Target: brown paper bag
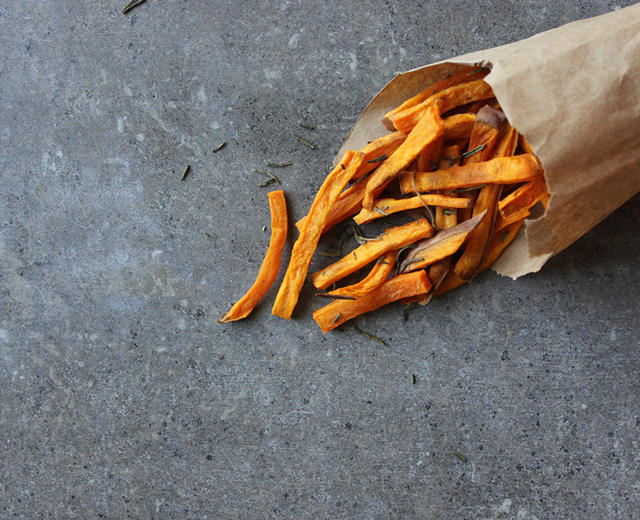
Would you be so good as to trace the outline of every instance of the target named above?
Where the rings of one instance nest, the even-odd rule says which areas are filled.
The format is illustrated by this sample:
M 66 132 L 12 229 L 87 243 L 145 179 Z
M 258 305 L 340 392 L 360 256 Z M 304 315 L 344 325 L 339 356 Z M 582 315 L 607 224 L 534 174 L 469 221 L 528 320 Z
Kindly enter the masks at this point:
M 519 235 L 494 266 L 495 271 L 513 278 L 538 271 L 549 258 L 567 247 L 640 190 L 640 3 L 605 15 L 572 23 L 511 44 L 461 56 L 399 74 L 378 93 L 361 115 L 343 145 L 338 157 L 347 149 L 359 150 L 369 141 L 388 132 L 380 122 L 383 114 L 424 89 L 430 84 L 466 67 L 491 66 L 491 73 L 486 77 L 511 124 L 528 139 L 543 165 L 549 189 L 552 195 L 545 214 L 526 221 Z

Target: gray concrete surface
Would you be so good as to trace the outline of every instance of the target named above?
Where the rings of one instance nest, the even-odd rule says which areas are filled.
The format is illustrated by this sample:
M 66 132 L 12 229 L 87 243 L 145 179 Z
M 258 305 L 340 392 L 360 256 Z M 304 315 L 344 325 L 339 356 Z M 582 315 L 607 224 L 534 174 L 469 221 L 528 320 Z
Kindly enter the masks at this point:
M 124 17 L 119 1 L 5 0 L 0 11 L 0 518 L 351 519 L 640 519 L 639 289 L 640 200 L 637 196 L 537 273 L 514 282 L 491 273 L 424 309 L 413 310 L 405 324 L 399 305 L 358 319 L 359 326 L 386 339 L 389 349 L 363 338 L 350 328 L 323 336 L 309 315 L 320 304 L 308 288 L 291 323 L 270 317 L 270 304 L 260 306 L 249 320 L 230 326 L 215 322 L 254 277 L 268 241 L 266 190 L 256 187 L 264 161 L 293 161 L 293 166 L 279 171 L 294 219 L 301 216 L 351 125 L 373 94 L 399 71 L 468 51 L 509 42 L 564 23 L 630 4 L 622 1 L 433 2 L 211 2 L 150 0 Z M 318 145 L 314 152 L 295 141 L 297 133 Z M 185 183 L 178 179 L 186 163 L 193 168 Z M 211 149 L 224 139 L 229 145 L 216 154 Z M 300 120 L 316 125 L 315 132 L 299 127 Z

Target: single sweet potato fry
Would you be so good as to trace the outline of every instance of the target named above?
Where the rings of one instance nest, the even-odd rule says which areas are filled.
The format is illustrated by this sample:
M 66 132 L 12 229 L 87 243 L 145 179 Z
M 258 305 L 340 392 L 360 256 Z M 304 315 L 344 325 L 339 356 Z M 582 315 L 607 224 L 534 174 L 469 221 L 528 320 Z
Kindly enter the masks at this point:
M 432 236 L 433 230 L 431 224 L 424 218 L 402 225 L 387 229 L 382 235 L 363 244 L 341 259 L 325 268 L 311 275 L 314 286 L 319 289 L 323 289 L 369 264 L 381 255 L 393 250 L 398 250 L 419 240 Z
M 352 151 L 347 151 L 343 159 L 326 178 L 315 197 L 308 215 L 308 219 L 293 247 L 289 264 L 272 309 L 273 314 L 286 319 L 290 319 L 296 304 L 308 270 L 309 265 L 330 211 L 339 195 L 362 162 L 364 154 Z
M 484 184 L 503 184 L 529 181 L 538 178 L 541 172 L 538 160 L 532 154 L 523 154 L 511 157 L 501 157 L 482 162 L 457 166 L 444 170 L 439 170 L 435 172 L 415 172 L 414 179 L 416 188 L 421 192 L 436 190 L 449 190 L 472 187 Z M 413 172 L 400 172 L 400 187 L 401 193 L 410 193 L 414 191 L 412 180 Z
M 422 117 L 426 109 L 430 107 L 435 107 L 440 115 L 459 106 L 475 101 L 492 98 L 494 95 L 491 88 L 483 79 L 456 85 L 435 94 L 431 96 L 421 103 L 398 112 L 392 118 L 393 125 L 396 129 L 405 133 L 409 133 Z
M 526 218 L 530 213 L 530 209 L 540 200 L 546 206 L 549 196 L 542 178 L 538 180 L 524 184 L 499 201 L 495 227 L 496 231 L 500 230 L 514 222 Z
M 429 146 L 426 147 L 414 161 L 416 170 L 423 171 L 432 171 L 437 169 L 438 163 L 437 161 L 441 154 L 445 140 L 443 133 Z M 411 165 L 409 169 L 413 168 Z
M 449 195 L 437 194 L 433 193 L 409 198 L 400 199 L 388 198 L 377 199 L 374 203 L 373 210 L 370 211 L 363 208 L 353 219 L 359 225 L 399 212 L 423 207 L 425 203 L 430 206 L 437 206 L 447 208 L 472 208 L 473 202 L 469 199 L 464 199 Z
M 501 191 L 501 185 L 489 184 L 479 191 L 473 210 L 473 215 L 484 213 L 484 217 L 477 227 L 471 232 L 465 244 L 463 253 L 457 261 L 454 267 L 455 274 L 460 278 L 470 280 L 474 275 L 484 256 L 493 231 L 497 206 Z M 506 118 L 504 118 L 498 141 L 494 148 L 492 157 L 512 156 L 517 144 L 517 133 L 513 127 L 506 122 Z M 480 112 L 487 110 L 495 110 L 489 107 L 484 107 Z
M 452 141 L 469 138 L 475 122 L 476 115 L 472 113 L 464 113 L 453 115 L 443 119 L 444 135 L 446 141 Z
M 224 313 L 218 321 L 220 323 L 226 323 L 239 320 L 248 316 L 262 298 L 266 294 L 276 278 L 280 267 L 282 250 L 286 242 L 287 234 L 287 211 L 285 198 L 283 190 L 269 192 L 268 196 L 271 215 L 271 237 L 269 245 L 255 282 L 245 295 L 236 302 L 228 312 Z
M 434 263 L 455 253 L 460 247 L 471 233 L 481 221 L 485 214 L 484 212 L 475 217 L 455 226 L 437 233 L 432 237 L 418 242 L 416 246 L 410 250 L 405 258 L 400 265 L 399 272 L 407 272 L 422 269 Z
M 431 85 L 417 95 L 403 102 L 402 104 L 385 114 L 382 119 L 384 126 L 391 130 L 395 129 L 392 120 L 397 113 L 421 103 L 431 96 L 445 89 L 461 83 L 474 81 L 485 77 L 489 73 L 490 69 L 485 67 L 482 67 L 470 70 L 464 70 L 458 73 L 452 75 Z
M 361 178 L 382 164 L 405 140 L 407 135 L 401 132 L 396 131 L 379 138 L 373 141 L 360 150 L 365 156 L 363 161 L 351 180 L 356 180 Z
M 326 294 L 333 296 L 344 296 L 358 298 L 382 285 L 391 273 L 395 265 L 396 251 L 391 251 L 386 253 L 377 260 L 366 277 L 360 281 L 354 284 L 336 289 Z
M 374 199 L 381 187 L 397 176 L 398 172 L 407 167 L 420 153 L 424 153 L 428 147 L 437 145 L 438 138 L 443 134 L 443 126 L 442 121 L 436 109 L 432 107 L 424 111 L 423 116 L 404 141 L 392 155 L 379 167 L 373 172 L 368 181 L 362 206 L 367 209 L 372 209 Z
M 324 333 L 328 332 L 349 320 L 368 312 L 375 310 L 389 303 L 429 292 L 431 288 L 431 284 L 424 270 L 395 276 L 376 289 L 355 300 L 336 300 L 317 310 L 313 313 L 313 317 Z

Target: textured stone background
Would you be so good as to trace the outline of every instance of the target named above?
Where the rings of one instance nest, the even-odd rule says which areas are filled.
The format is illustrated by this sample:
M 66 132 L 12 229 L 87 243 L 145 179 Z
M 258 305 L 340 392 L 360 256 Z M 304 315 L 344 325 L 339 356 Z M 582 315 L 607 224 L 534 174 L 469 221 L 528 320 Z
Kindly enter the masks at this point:
M 323 336 L 309 315 L 320 303 L 306 289 L 293 322 L 271 318 L 269 304 L 260 306 L 249 320 L 226 327 L 215 321 L 252 281 L 268 242 L 266 192 L 252 168 L 290 159 L 295 165 L 279 171 L 294 219 L 301 216 L 357 114 L 394 73 L 453 55 L 513 41 L 561 24 L 631 4 L 623 1 L 431 2 L 222 2 L 150 0 L 124 17 L 121 1 L 4 0 L 0 10 L 0 518 L 202 518 L 463 519 L 640 518 L 639 298 L 640 198 L 633 199 L 536 274 L 514 282 L 491 273 L 403 320 L 400 305 L 358 319 L 359 326 L 388 340 L 390 349 L 369 341 L 350 328 Z M 297 133 L 318 145 L 315 152 L 295 141 Z M 193 169 L 185 183 L 178 179 L 187 162 Z M 211 149 L 224 139 L 229 145 L 215 155 Z M 315 132 L 299 127 L 300 120 L 316 125 Z

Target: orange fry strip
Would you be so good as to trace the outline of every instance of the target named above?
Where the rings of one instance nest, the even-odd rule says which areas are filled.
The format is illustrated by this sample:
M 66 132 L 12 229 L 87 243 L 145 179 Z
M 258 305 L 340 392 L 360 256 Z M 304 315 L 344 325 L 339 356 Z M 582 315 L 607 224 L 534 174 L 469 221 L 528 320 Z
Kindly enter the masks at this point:
M 286 242 L 287 234 L 287 211 L 285 198 L 283 190 L 269 192 L 268 196 L 271 215 L 271 236 L 269 245 L 256 279 L 246 294 L 235 303 L 229 311 L 222 315 L 218 322 L 225 323 L 239 320 L 248 316 L 262 298 L 266 294 L 276 278 L 280 267 L 282 250 Z
M 444 136 L 446 141 L 451 141 L 469 138 L 476 119 L 476 115 L 471 113 L 463 113 L 454 115 L 453 115 L 443 119 L 444 131 Z
M 360 150 L 365 156 L 363 161 L 351 180 L 356 180 L 361 178 L 382 164 L 386 158 L 392 154 L 406 139 L 406 134 L 396 131 L 379 138 L 373 141 Z
M 408 166 L 420 153 L 424 153 L 429 146 L 434 146 L 439 138 L 443 133 L 443 124 L 435 108 L 430 108 L 425 111 L 423 116 L 415 127 L 409 134 L 406 139 L 390 157 L 377 169 L 373 172 L 367 183 L 366 191 L 362 204 L 364 208 L 371 210 L 376 193 L 380 187 L 394 178 L 400 171 Z
M 424 203 L 430 206 L 438 206 L 448 208 L 471 208 L 473 204 L 472 200 L 441 194 L 425 194 L 423 195 L 405 199 L 384 198 L 374 201 L 374 208 L 371 212 L 363 208 L 353 219 L 359 225 L 364 224 L 385 216 L 399 212 L 423 207 Z
M 313 314 L 314 319 L 325 333 L 356 317 L 379 308 L 385 305 L 398 300 L 428 293 L 432 286 L 424 270 L 416 272 L 395 276 L 376 289 L 355 300 L 336 300 L 317 310 Z
M 481 221 L 485 213 L 483 213 L 451 228 L 438 232 L 432 237 L 419 242 L 416 247 L 410 250 L 400 266 L 399 272 L 407 272 L 422 269 L 434 263 L 455 253 Z
M 549 196 L 545 184 L 542 179 L 536 181 L 527 183 L 512 192 L 501 200 L 498 204 L 498 213 L 495 227 L 496 231 L 501 229 L 514 222 L 526 218 L 530 213 L 530 209 L 540 200 L 546 206 Z
M 484 256 L 493 231 L 498 202 L 502 187 L 501 185 L 489 184 L 480 190 L 473 210 L 474 216 L 484 212 L 485 216 L 473 232 L 469 235 L 462 254 L 454 267 L 455 274 L 462 279 L 469 280 L 473 277 Z M 503 119 L 504 123 L 500 132 L 500 136 L 491 157 L 512 156 L 517 145 L 517 133 L 514 128 Z M 480 112 L 487 110 L 498 112 L 489 107 L 484 107 Z
M 471 187 L 486 184 L 502 184 L 531 181 L 540 176 L 540 167 L 536 157 L 529 154 L 524 154 L 511 157 L 501 157 L 478 163 L 467 164 L 433 172 L 415 172 L 415 186 L 421 192 L 436 190 L 447 190 Z M 400 177 L 400 187 L 401 193 L 410 193 L 414 191 L 412 181 L 412 172 L 401 172 Z
M 375 239 L 369 240 L 341 259 L 325 268 L 311 275 L 314 286 L 319 289 L 323 289 L 369 264 L 381 255 L 393 250 L 398 250 L 419 240 L 432 236 L 433 228 L 427 220 L 423 218 L 403 225 L 387 229 L 382 235 Z
M 391 273 L 395 264 L 396 251 L 390 251 L 378 259 L 366 277 L 357 283 L 330 291 L 328 294 L 332 296 L 346 296 L 358 298 L 382 285 Z
M 272 314 L 286 319 L 290 319 L 299 297 L 300 291 L 304 283 L 313 254 L 316 248 L 329 213 L 339 195 L 362 162 L 364 156 L 361 152 L 347 151 L 343 159 L 326 178 L 315 197 L 308 215 L 307 221 L 293 247 L 289 264 L 272 309 Z
M 483 79 L 456 85 L 435 94 L 431 96 L 421 103 L 412 107 L 401 111 L 395 114 L 392 119 L 395 129 L 405 133 L 409 133 L 422 117 L 426 109 L 432 106 L 436 108 L 441 115 L 459 106 L 475 101 L 492 98 L 494 95 L 491 88 Z
M 417 95 L 405 101 L 401 105 L 386 113 L 383 117 L 382 122 L 387 128 L 391 130 L 395 129 L 392 120 L 395 115 L 404 110 L 415 106 L 421 103 L 431 96 L 445 89 L 464 82 L 468 82 L 484 78 L 489 73 L 490 69 L 483 67 L 470 70 L 464 70 L 449 76 L 431 85 Z

